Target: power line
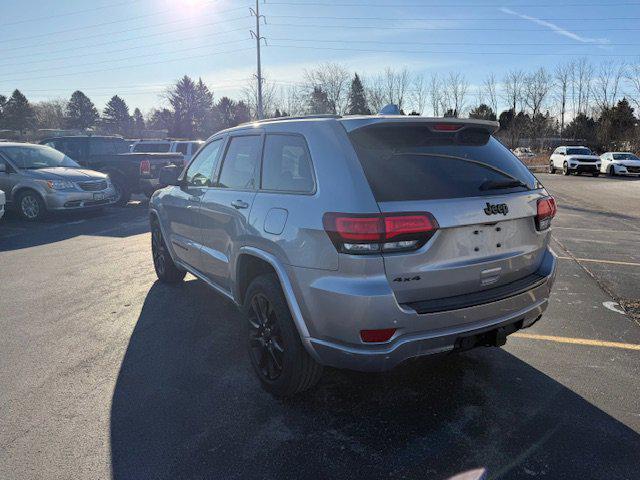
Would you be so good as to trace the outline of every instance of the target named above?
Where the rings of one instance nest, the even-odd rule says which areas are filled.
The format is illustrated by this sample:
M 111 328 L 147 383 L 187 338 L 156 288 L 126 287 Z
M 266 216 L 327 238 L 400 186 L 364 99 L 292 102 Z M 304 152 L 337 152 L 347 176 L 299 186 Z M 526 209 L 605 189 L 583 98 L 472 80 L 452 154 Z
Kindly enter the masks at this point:
M 378 53 L 420 53 L 418 54 L 447 55 L 457 54 L 464 55 L 497 55 L 520 56 L 570 56 L 572 55 L 586 57 L 636 57 L 638 54 L 610 54 L 570 53 L 547 52 L 543 53 L 521 52 L 479 52 L 457 51 L 438 51 L 416 50 L 395 50 L 367 49 L 327 47 L 271 44 L 272 47 L 306 49 L 315 49 L 339 51 L 352 51 Z
M 510 31 L 520 32 L 524 31 L 533 32 L 548 32 L 551 30 L 545 29 L 507 28 L 465 28 L 461 27 L 457 28 L 445 27 L 411 27 L 391 26 L 335 25 L 309 24 L 270 23 L 266 26 L 280 26 L 306 28 L 310 27 L 315 28 L 334 28 L 367 29 L 390 30 L 406 30 L 429 31 Z M 640 31 L 640 28 L 593 28 L 589 29 L 572 29 L 572 32 L 614 31 Z
M 351 39 L 345 40 L 323 39 L 306 39 L 294 38 L 270 37 L 271 40 L 278 41 L 313 42 L 324 43 L 366 43 L 390 45 L 413 45 L 436 46 L 503 46 L 507 47 L 516 46 L 554 46 L 593 47 L 594 43 L 578 43 L 578 44 L 563 42 L 565 43 L 555 42 L 550 43 L 530 42 L 507 43 L 503 42 L 436 42 L 396 41 L 356 40 Z M 602 46 L 638 46 L 640 43 L 607 43 Z
M 72 16 L 90 12 L 92 13 L 98 10 L 107 9 L 140 2 L 142 0 L 128 0 L 122 2 L 101 6 L 96 6 L 86 9 L 57 14 L 52 14 L 40 17 L 33 17 L 21 20 L 10 22 L 0 24 L 0 27 L 10 26 L 27 23 L 30 23 L 42 20 L 50 21 L 51 19 L 60 18 L 68 16 Z
M 81 66 L 91 66 L 136 59 L 140 59 L 139 54 L 134 56 L 124 57 L 116 59 L 110 59 L 87 63 L 83 63 Z M 163 52 L 162 55 L 167 55 L 186 52 L 204 48 L 211 48 L 211 45 L 202 45 L 204 46 L 190 47 L 171 51 Z M 37 73 L 48 71 L 47 69 L 38 68 L 40 69 L 26 70 L 21 70 L 20 74 Z M 244 39 L 234 40 L 226 42 L 221 42 L 216 45 L 225 45 L 243 42 L 245 42 L 249 39 Z M 67 65 L 63 68 L 71 68 L 76 65 Z M 5 80 L 0 75 L 0 81 Z
M 401 4 L 393 3 L 381 4 L 359 3 L 308 2 L 300 2 L 270 1 L 268 5 L 277 5 L 298 6 L 302 7 L 311 6 L 342 7 L 388 8 L 458 8 L 462 7 L 467 8 L 498 8 L 502 7 L 521 8 L 552 7 L 599 7 L 626 6 L 635 6 L 640 5 L 640 2 L 591 3 L 568 3 L 564 4 L 552 3 L 516 4 L 505 5 L 504 3 L 483 4 L 467 3 L 422 4 Z
M 304 15 L 278 15 L 270 14 L 270 18 L 314 19 L 337 20 L 361 20 L 384 21 L 510 21 L 514 21 L 514 16 L 496 17 L 431 17 L 427 18 L 401 17 L 382 17 L 326 16 Z M 556 17 L 552 18 L 537 18 L 538 20 L 549 21 L 631 21 L 640 20 L 640 17 L 611 17 L 589 18 L 581 18 L 577 17 L 563 18 Z
M 170 34 L 185 31 L 193 31 L 194 27 L 191 26 L 182 28 L 138 36 L 130 37 L 122 39 L 116 39 L 105 42 L 91 44 L 81 45 L 80 48 L 91 48 L 138 40 L 148 38 L 159 36 L 166 36 Z M 56 53 L 74 51 L 78 49 L 78 46 L 65 48 L 52 51 L 35 53 L 28 55 L 21 54 L 10 56 L 3 56 L 4 59 L 22 59 L 26 57 L 49 55 L 52 53 Z M 231 33 L 239 31 L 246 31 L 246 27 L 243 27 L 234 29 L 215 32 L 218 34 L 222 34 Z M 200 28 L 219 24 L 224 22 L 217 21 L 199 25 L 198 28 Z M 96 54 L 94 52 L 90 54 Z
M 209 53 L 195 56 L 184 56 L 174 59 L 169 59 L 130 65 L 117 66 L 111 68 L 91 70 L 87 71 L 71 72 L 47 75 L 38 77 L 31 76 L 27 77 L 10 79 L 4 79 L 1 81 L 5 83 L 12 82 L 16 82 L 28 80 L 46 79 L 80 75 L 83 74 L 100 73 L 109 71 L 133 68 L 168 63 L 187 60 L 207 57 L 215 55 L 240 52 L 244 51 L 253 50 L 253 46 L 252 47 L 244 48 L 226 51 Z
M 56 40 L 55 44 L 75 42 L 80 42 L 91 38 L 102 37 L 108 34 L 110 36 L 140 30 L 146 30 L 150 28 L 159 27 L 179 23 L 183 23 L 191 19 L 179 19 L 155 24 L 136 27 L 112 32 L 95 34 L 67 39 Z M 28 49 L 38 45 L 24 45 L 22 46 L 7 48 L 3 48 L 3 51 L 11 51 Z M 208 24 L 209 25 L 235 21 L 242 19 L 251 18 L 247 14 L 246 16 L 229 19 L 224 19 L 220 21 Z M 192 29 L 194 27 L 188 27 Z
M 161 42 L 159 42 L 143 45 L 137 44 L 130 47 L 112 50 L 96 52 L 94 51 L 82 54 L 75 54 L 72 56 L 66 55 L 55 57 L 48 57 L 39 60 L 23 61 L 11 63 L 0 64 L 0 68 L 4 68 L 14 66 L 21 66 L 29 64 L 35 64 L 60 60 L 75 59 L 85 57 L 91 57 L 95 56 L 99 53 L 101 55 L 124 52 L 144 48 L 151 48 L 163 45 L 172 44 L 194 39 L 204 39 L 213 37 L 217 37 L 223 34 L 240 31 L 246 31 L 245 27 L 221 32 L 217 32 L 203 35 L 199 34 L 194 36 L 179 38 L 175 38 Z M 203 48 L 201 47 L 192 47 L 195 48 Z M 207 45 L 209 48 L 211 45 Z M 122 59 L 117 59 L 118 61 Z M 27 73 L 23 71 L 22 73 Z

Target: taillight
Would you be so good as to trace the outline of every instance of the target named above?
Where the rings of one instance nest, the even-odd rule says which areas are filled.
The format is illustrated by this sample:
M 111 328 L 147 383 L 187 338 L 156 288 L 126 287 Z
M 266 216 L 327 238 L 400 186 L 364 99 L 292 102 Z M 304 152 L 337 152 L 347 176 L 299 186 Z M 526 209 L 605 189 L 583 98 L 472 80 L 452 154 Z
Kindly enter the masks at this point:
M 145 175 L 149 175 L 151 172 L 151 168 L 150 161 L 148 160 L 142 160 L 140 163 L 140 175 L 144 176 Z
M 376 343 L 385 342 L 389 340 L 394 334 L 396 330 L 394 327 L 389 329 L 365 330 L 361 330 L 360 335 L 363 342 L 370 343 Z
M 535 219 L 536 227 L 537 231 L 542 231 L 547 229 L 550 227 L 552 219 L 556 215 L 557 209 L 555 199 L 551 196 L 550 196 L 539 199 L 537 202 L 537 214 Z
M 354 254 L 363 254 L 385 252 L 410 251 L 421 247 L 431 238 L 438 228 L 438 223 L 430 213 L 411 213 L 364 214 L 326 213 L 323 218 L 324 228 L 339 252 Z

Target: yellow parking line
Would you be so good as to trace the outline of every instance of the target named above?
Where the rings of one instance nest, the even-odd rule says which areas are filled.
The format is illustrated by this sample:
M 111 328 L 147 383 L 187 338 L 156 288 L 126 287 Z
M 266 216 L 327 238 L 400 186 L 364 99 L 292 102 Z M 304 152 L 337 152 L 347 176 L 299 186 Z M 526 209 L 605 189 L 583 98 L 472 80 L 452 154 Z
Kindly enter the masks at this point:
M 611 260 L 596 259 L 580 258 L 576 258 L 575 260 L 584 262 L 599 263 L 632 266 L 640 266 L 640 263 L 634 262 L 615 261 Z M 559 256 L 556 258 L 563 260 L 574 260 L 572 257 L 564 256 Z
M 604 341 L 589 339 L 553 336 L 549 335 L 540 335 L 521 332 L 517 332 L 510 335 L 513 337 L 523 338 L 537 340 L 543 340 L 555 342 L 591 346 L 614 348 L 618 348 L 630 350 L 640 350 L 640 344 L 632 344 L 616 342 Z

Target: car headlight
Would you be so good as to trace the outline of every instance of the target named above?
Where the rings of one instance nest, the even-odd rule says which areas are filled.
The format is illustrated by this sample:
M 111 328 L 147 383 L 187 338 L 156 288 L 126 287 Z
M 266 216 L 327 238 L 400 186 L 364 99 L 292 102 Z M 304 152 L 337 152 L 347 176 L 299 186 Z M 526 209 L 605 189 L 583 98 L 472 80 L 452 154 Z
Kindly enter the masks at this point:
M 75 187 L 74 183 L 70 181 L 64 180 L 46 180 L 46 182 L 47 186 L 51 189 L 57 190 L 74 189 Z

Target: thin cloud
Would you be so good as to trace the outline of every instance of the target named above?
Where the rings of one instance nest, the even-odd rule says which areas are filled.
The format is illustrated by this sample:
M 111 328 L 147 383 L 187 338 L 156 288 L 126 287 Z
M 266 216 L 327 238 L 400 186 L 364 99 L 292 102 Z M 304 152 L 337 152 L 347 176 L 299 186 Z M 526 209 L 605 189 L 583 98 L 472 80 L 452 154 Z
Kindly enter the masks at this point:
M 561 27 L 553 23 L 534 17 L 524 14 L 519 13 L 506 7 L 499 8 L 504 13 L 529 21 L 541 26 L 545 27 L 558 34 L 582 43 L 587 43 L 604 44 L 608 43 L 608 39 L 600 38 L 594 38 L 584 37 Z

